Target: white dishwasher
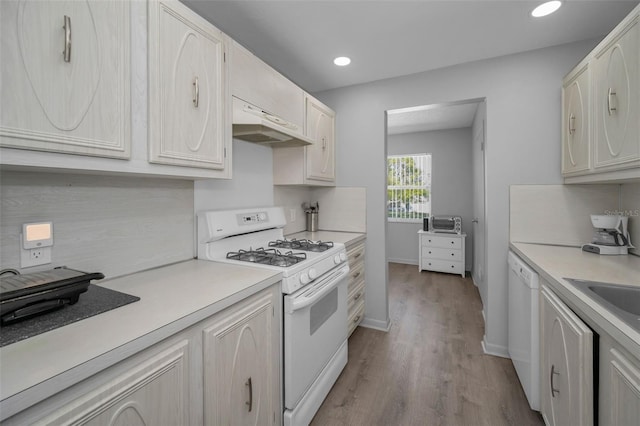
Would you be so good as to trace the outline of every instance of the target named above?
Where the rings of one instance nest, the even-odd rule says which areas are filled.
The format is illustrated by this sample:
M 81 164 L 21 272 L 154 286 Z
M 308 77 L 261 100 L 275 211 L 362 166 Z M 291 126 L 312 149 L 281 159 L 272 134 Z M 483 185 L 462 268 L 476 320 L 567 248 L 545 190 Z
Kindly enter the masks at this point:
M 509 272 L 508 293 L 508 350 L 531 409 L 540 411 L 539 364 L 539 296 L 538 291 L 539 283 L 538 274 L 516 255 L 509 250 L 508 257 Z

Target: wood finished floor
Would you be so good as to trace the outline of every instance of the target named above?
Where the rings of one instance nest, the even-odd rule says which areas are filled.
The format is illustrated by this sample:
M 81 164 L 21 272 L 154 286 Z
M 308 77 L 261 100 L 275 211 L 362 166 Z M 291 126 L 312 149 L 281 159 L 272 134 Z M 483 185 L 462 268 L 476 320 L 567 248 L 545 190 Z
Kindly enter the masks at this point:
M 418 272 L 417 266 L 389 263 L 389 302 L 391 328 L 388 333 L 360 327 L 350 336 L 348 363 L 311 423 L 312 426 L 337 425 L 543 425 L 540 414 L 530 409 L 510 359 L 484 355 L 481 345 L 484 330 L 479 294 L 471 279 L 449 274 Z

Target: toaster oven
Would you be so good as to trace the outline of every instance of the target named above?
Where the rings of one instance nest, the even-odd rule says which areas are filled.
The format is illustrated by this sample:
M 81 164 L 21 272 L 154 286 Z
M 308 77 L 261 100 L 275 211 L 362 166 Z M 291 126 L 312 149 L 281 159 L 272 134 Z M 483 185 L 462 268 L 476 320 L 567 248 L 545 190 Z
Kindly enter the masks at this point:
M 462 220 L 460 216 L 433 216 L 429 221 L 429 229 L 431 232 L 442 233 L 449 233 L 462 234 Z

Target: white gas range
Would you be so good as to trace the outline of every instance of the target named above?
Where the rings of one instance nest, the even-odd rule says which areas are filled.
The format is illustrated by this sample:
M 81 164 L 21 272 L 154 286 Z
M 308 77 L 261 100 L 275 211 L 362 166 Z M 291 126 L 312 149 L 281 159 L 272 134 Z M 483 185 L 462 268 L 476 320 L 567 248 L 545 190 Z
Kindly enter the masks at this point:
M 284 409 L 283 417 L 285 425 L 301 425 L 309 423 L 347 362 L 347 286 L 349 269 L 344 245 L 340 243 L 285 239 L 283 233 L 286 221 L 282 207 L 267 207 L 250 209 L 207 211 L 198 213 L 198 258 L 208 260 L 269 269 L 281 272 L 283 297 Z

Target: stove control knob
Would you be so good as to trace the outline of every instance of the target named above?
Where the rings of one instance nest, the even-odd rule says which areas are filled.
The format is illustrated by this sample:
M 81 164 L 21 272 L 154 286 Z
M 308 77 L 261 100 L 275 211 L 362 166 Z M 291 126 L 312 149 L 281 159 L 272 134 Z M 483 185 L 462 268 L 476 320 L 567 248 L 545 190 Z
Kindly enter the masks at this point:
M 312 280 L 316 279 L 318 277 L 318 273 L 317 272 L 314 268 L 310 268 L 308 272 L 308 277 Z
M 335 255 L 334 258 L 334 264 L 336 264 L 336 265 L 340 263 L 341 263 L 340 257 L 339 255 Z
M 340 257 L 341 261 L 345 261 L 347 260 L 347 256 L 346 253 L 342 252 L 341 254 L 340 252 Z
M 308 274 L 306 273 L 302 273 L 300 276 L 300 282 L 304 285 L 309 283 L 310 282 L 310 278 Z

